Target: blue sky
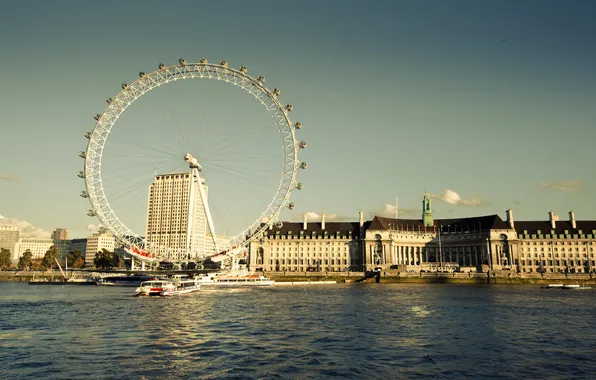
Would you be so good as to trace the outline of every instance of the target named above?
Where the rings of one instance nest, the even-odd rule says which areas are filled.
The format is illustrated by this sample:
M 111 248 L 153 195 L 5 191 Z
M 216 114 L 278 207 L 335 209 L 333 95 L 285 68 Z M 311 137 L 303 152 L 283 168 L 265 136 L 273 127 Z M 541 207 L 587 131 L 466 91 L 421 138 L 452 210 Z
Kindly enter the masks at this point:
M 173 65 L 180 56 L 193 63 L 203 56 L 212 61 L 227 60 L 232 67 L 247 66 L 251 75 L 265 74 L 268 86 L 281 88 L 283 100 L 296 106 L 291 116 L 305 125 L 299 136 L 309 144 L 301 156 L 310 166 L 299 175 L 306 188 L 293 196 L 296 212 L 282 214 L 282 219 L 299 219 L 304 212 L 325 213 L 356 220 L 359 209 L 370 215 L 390 212 L 397 196 L 402 216 L 417 217 L 424 189 L 435 196 L 433 206 L 438 217 L 470 216 L 499 213 L 513 207 L 515 219 L 545 220 L 550 209 L 562 215 L 573 209 L 579 219 L 596 219 L 596 204 L 591 197 L 596 184 L 591 165 L 596 160 L 596 106 L 596 30 L 593 22 L 596 5 L 587 1 L 238 1 L 216 2 L 190 1 L 110 1 L 0 2 L 0 67 L 4 73 L 0 93 L 0 215 L 28 223 L 47 231 L 66 226 L 74 237 L 87 235 L 87 225 L 98 222 L 84 215 L 90 204 L 77 196 L 85 185 L 74 175 L 84 165 L 77 152 L 85 149 L 84 132 L 93 129 L 92 115 L 103 110 L 105 97 L 117 95 L 120 83 L 136 80 L 139 71 L 152 72 L 160 62 Z M 148 131 L 160 129 L 143 110 L 159 100 L 157 95 L 126 116 Z M 171 115 L 175 124 L 197 116 L 183 108 L 155 115 Z M 206 98 L 199 98 L 206 108 L 219 107 Z M 177 106 L 176 91 L 172 91 L 168 106 Z M 204 123 L 215 122 L 219 116 L 215 111 Z M 181 97 L 192 90 L 181 88 Z

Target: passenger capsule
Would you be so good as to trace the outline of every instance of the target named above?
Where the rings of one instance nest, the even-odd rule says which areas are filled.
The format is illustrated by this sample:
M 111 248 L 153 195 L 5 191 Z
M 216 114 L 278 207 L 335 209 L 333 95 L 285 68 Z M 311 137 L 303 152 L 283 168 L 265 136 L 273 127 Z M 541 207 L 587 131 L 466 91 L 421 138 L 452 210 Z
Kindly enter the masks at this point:
M 187 61 L 185 59 L 181 58 L 179 60 L 179 64 L 184 65 L 188 64 L 187 63 Z
M 301 170 L 302 169 L 306 169 L 307 167 L 307 166 L 306 162 L 302 162 L 300 165 Z
M 264 76 L 260 75 L 261 76 L 258 76 L 257 80 L 262 84 L 265 80 Z
M 307 145 L 305 141 L 301 141 L 299 144 L 299 148 L 304 149 L 308 146 Z
M 279 96 L 281 95 L 281 91 L 279 89 L 275 88 L 273 91 L 273 92 L 275 96 Z
M 220 63 L 220 66 L 225 67 L 227 68 L 228 66 L 228 62 L 226 60 L 222 60 Z
M 86 152 L 82 151 L 78 153 L 79 157 L 84 158 L 86 158 Z
M 93 117 L 95 120 L 99 120 L 101 116 L 101 115 L 98 114 L 94 114 Z
M 139 72 L 139 77 L 142 78 L 146 76 L 146 73 L 144 72 Z
M 158 66 L 159 70 L 163 70 L 165 67 L 166 66 L 162 63 L 161 62 Z
M 125 83 L 122 83 L 121 86 L 122 89 L 125 90 L 129 87 L 129 85 Z
M 301 183 L 297 183 L 296 185 L 296 189 L 298 190 L 302 190 L 303 188 L 303 184 Z
M 88 198 L 88 194 L 87 191 L 81 191 L 80 194 L 81 197 L 84 198 Z
M 280 221 L 279 221 L 275 223 L 275 227 L 279 229 L 283 227 L 283 223 Z
M 94 210 L 88 210 L 87 213 L 88 216 L 92 217 L 96 216 L 96 214 Z
M 199 62 L 201 64 L 207 64 L 208 62 L 206 58 L 202 57 Z
M 90 138 L 92 134 L 91 132 L 86 132 L 84 135 L 87 139 L 91 139 Z
M 110 97 L 109 97 L 107 98 L 106 99 L 106 103 L 111 104 L 113 101 L 114 100 Z
M 288 208 L 288 209 L 293 210 L 294 210 L 295 206 L 295 204 L 293 203 L 289 203 Z
M 287 106 L 285 107 L 288 112 L 291 112 L 293 110 L 293 106 L 291 104 L 287 104 L 289 105 L 285 105 Z
M 245 66 L 241 66 L 239 70 L 241 72 L 245 74 L 248 72 L 247 67 Z
M 302 123 L 300 122 L 296 122 L 295 125 L 295 129 L 301 129 L 302 127 Z
M 85 178 L 85 175 L 83 171 L 79 171 L 78 173 L 77 171 L 77 176 L 80 178 Z

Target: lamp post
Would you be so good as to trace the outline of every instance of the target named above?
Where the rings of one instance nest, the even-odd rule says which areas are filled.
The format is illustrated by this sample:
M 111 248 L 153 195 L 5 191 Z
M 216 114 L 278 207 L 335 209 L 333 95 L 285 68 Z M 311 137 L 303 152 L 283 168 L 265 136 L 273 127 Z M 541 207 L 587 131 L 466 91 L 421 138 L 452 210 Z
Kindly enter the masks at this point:
M 439 225 L 439 237 L 438 235 L 439 241 L 439 257 L 440 267 L 442 268 L 443 255 L 442 252 L 441 236 L 442 232 L 442 225 Z

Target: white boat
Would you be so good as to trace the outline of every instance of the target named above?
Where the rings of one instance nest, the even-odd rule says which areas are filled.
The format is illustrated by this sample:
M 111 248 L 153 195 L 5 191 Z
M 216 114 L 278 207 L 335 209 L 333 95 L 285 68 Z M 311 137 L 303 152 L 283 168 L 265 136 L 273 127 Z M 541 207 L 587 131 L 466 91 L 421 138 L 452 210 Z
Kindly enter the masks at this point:
M 253 275 L 234 273 L 221 273 L 210 273 L 198 278 L 201 286 L 214 287 L 233 287 L 256 286 L 270 286 L 274 285 L 275 281 L 260 275 Z
M 566 289 L 576 289 L 580 290 L 587 289 L 592 289 L 590 288 L 592 287 L 583 285 L 575 284 L 570 284 L 562 286 L 564 287 L 562 288 Z
M 192 279 L 186 278 L 176 278 L 171 281 L 175 288 L 173 289 L 165 289 L 161 295 L 164 296 L 178 295 L 192 293 L 199 291 L 201 286 L 197 278 Z
M 169 296 L 186 294 L 196 292 L 200 290 L 200 284 L 198 279 L 190 279 L 176 278 L 172 280 L 154 280 L 142 282 L 139 287 L 135 289 L 133 296 L 137 297 L 144 296 Z
M 137 297 L 146 296 L 161 296 L 167 290 L 175 290 L 175 286 L 171 281 L 165 280 L 151 280 L 142 282 L 134 291 L 133 296 Z
M 136 274 L 131 275 L 118 275 L 104 276 L 95 281 L 97 285 L 106 286 L 118 286 L 135 287 L 139 287 L 143 281 L 144 282 L 158 279 L 152 275 Z

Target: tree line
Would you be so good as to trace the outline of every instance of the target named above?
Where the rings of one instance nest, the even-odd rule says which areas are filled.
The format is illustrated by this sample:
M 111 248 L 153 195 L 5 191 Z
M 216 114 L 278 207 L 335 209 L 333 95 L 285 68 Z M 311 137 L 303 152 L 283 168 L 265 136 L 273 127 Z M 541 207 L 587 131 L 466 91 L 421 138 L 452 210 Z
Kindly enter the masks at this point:
M 36 270 L 59 269 L 58 264 L 64 268 L 67 261 L 69 268 L 74 268 L 78 269 L 86 267 L 85 259 L 82 253 L 78 250 L 72 250 L 68 252 L 65 259 L 61 258 L 58 250 L 55 246 L 51 246 L 46 252 L 43 258 L 39 259 L 34 259 L 30 250 L 26 250 L 15 265 L 11 261 L 11 254 L 10 250 L 4 248 L 0 249 L 0 269 L 10 269 L 15 268 L 21 270 Z M 96 254 L 93 263 L 96 268 L 107 269 L 120 267 L 124 265 L 124 260 L 116 253 L 104 249 Z

